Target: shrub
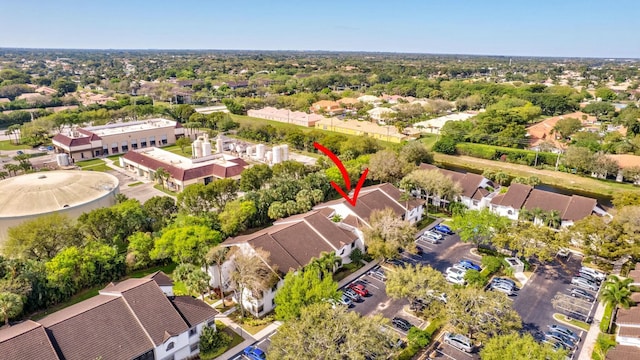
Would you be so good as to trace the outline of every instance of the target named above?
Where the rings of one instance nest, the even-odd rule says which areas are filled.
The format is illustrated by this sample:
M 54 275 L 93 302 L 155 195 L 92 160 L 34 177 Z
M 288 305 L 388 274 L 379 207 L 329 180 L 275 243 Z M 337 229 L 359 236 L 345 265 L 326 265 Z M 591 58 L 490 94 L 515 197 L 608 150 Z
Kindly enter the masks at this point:
M 501 259 L 495 256 L 484 256 L 481 262 L 486 271 L 490 274 L 492 274 L 496 272 L 501 268 L 503 264 Z
M 214 352 L 230 344 L 232 340 L 231 336 L 220 329 L 217 331 L 211 327 L 205 326 L 202 331 L 200 338 L 199 348 L 202 353 Z
M 456 154 L 456 142 L 453 138 L 447 137 L 443 137 L 435 143 L 434 143 L 433 147 L 433 151 L 450 155 L 452 155 Z
M 408 332 L 407 339 L 410 345 L 416 345 L 421 348 L 422 348 L 428 345 L 430 341 L 430 334 L 416 327 L 412 327 Z
M 605 307 L 604 313 L 600 324 L 600 330 L 604 333 L 609 333 L 609 325 L 611 322 L 611 317 L 613 316 L 613 312 L 614 308 L 611 303 L 608 303 Z
M 470 286 L 478 288 L 481 288 L 485 286 L 488 280 L 487 276 L 475 270 L 468 270 L 464 276 L 465 279 Z
M 351 253 L 349 256 L 350 260 L 355 263 L 360 263 L 364 258 L 364 256 L 362 252 L 359 248 L 355 248 Z

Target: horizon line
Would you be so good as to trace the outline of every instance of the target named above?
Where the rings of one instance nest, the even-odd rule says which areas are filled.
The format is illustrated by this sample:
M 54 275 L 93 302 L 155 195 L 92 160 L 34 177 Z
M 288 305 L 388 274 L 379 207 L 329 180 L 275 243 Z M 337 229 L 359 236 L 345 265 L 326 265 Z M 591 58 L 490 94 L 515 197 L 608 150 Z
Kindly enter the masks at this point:
M 360 50 L 324 50 L 318 49 L 314 50 L 308 49 L 302 50 L 288 49 L 284 50 L 262 49 L 233 49 L 195 48 L 191 49 L 167 48 L 83 48 L 43 47 L 4 47 L 0 46 L 0 51 L 11 50 L 44 50 L 67 51 L 158 51 L 177 52 L 181 51 L 188 52 L 276 52 L 286 53 L 289 52 L 312 53 L 350 53 L 373 54 L 423 55 L 438 56 L 460 56 L 483 57 L 504 57 L 527 58 L 538 58 L 557 59 L 561 58 L 578 59 L 593 59 L 616 60 L 632 60 L 639 61 L 640 57 L 617 57 L 595 56 L 582 56 L 574 55 L 570 56 L 558 55 L 520 55 L 498 54 L 449 53 L 410 52 L 386 51 Z

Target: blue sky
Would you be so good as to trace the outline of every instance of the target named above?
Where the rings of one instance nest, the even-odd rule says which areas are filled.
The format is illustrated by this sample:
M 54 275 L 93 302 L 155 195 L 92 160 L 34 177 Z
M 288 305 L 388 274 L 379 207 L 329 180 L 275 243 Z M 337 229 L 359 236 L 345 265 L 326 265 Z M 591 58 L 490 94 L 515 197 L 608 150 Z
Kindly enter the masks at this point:
M 614 2 L 583 0 L 540 0 L 532 1 L 510 0 L 461 0 L 361 1 L 341 0 L 310 1 L 250 0 L 217 1 L 113 0 L 109 1 L 67 0 L 0 0 L 0 8 L 3 14 L 0 29 L 0 47 L 120 49 L 239 49 L 262 50 L 328 50 L 543 56 L 619 57 L 640 57 L 640 39 L 637 26 L 640 0 L 618 0 Z

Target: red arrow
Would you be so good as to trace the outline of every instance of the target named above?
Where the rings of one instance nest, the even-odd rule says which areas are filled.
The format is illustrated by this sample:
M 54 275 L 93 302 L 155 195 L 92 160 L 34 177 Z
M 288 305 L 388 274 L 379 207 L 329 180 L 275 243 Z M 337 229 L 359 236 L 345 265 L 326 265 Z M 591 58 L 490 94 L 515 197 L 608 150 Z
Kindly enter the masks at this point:
M 343 177 L 347 190 L 350 191 L 351 189 L 351 184 L 350 177 L 348 173 L 341 160 L 330 150 L 318 143 L 314 141 L 314 147 L 328 156 L 336 165 L 340 171 Z M 356 206 L 357 198 L 366 178 L 368 171 L 367 167 L 362 174 L 356 186 L 354 191 L 353 198 L 350 198 L 346 192 L 336 183 L 333 181 L 329 182 L 335 190 L 349 202 L 352 206 Z

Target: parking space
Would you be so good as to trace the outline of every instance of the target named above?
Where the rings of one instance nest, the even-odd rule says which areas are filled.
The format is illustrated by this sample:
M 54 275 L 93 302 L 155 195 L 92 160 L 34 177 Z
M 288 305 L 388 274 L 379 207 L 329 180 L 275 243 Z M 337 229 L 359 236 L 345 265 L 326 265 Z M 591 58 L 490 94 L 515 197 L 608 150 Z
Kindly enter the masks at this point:
M 593 317 L 597 303 L 577 298 L 571 296 L 572 289 L 578 288 L 571 284 L 571 280 L 581 267 L 581 257 L 573 256 L 566 259 L 558 258 L 547 264 L 540 264 L 524 288 L 519 293 L 514 302 L 514 308 L 520 315 L 523 322 L 524 330 L 530 332 L 537 340 L 542 341 L 545 337 L 544 333 L 549 330 L 547 326 L 560 323 L 553 318 L 553 313 L 562 313 L 583 321 Z M 572 358 L 579 354 L 586 334 L 584 330 L 570 327 L 581 339 L 574 352 Z M 586 293 L 591 295 L 597 300 L 597 291 L 584 289 Z

